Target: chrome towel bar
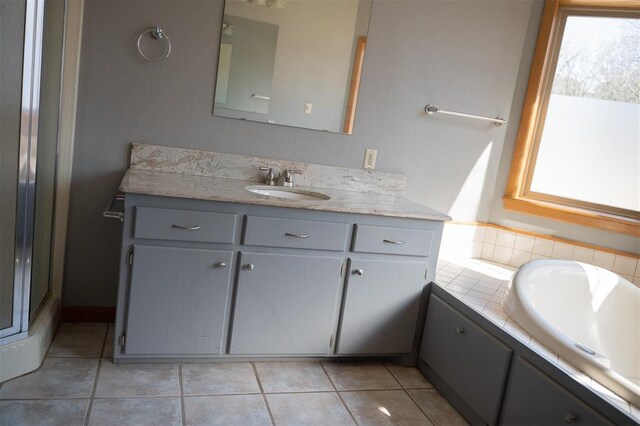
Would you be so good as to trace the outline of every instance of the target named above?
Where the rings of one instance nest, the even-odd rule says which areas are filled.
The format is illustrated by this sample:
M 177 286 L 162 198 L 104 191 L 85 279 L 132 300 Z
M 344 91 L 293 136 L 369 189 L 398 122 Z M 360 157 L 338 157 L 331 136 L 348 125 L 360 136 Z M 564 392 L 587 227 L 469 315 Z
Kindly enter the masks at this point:
M 425 111 L 428 115 L 432 115 L 438 113 L 479 120 L 491 122 L 497 127 L 499 127 L 507 122 L 502 116 L 498 116 L 494 118 L 465 113 L 447 110 L 442 109 L 430 104 L 425 106 Z
M 124 203 L 121 209 L 114 210 L 114 205 L 118 202 L 123 202 L 125 198 L 125 194 L 117 193 L 112 199 L 105 210 L 102 214 L 104 218 L 110 218 L 119 219 L 122 223 L 124 220 Z

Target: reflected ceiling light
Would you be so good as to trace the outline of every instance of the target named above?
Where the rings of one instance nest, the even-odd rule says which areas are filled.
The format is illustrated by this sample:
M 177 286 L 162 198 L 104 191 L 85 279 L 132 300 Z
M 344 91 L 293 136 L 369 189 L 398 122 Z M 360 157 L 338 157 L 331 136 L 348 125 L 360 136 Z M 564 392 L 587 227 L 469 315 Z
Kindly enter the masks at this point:
M 378 407 L 378 410 L 389 417 L 391 417 L 391 415 L 387 408 L 383 407 Z

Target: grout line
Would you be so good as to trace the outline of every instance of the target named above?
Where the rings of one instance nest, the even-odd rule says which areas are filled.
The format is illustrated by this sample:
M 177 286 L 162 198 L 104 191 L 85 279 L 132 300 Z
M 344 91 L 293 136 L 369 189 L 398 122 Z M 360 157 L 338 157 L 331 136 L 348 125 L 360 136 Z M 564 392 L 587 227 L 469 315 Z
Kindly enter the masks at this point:
M 261 395 L 269 416 L 272 425 L 275 425 L 275 421 L 269 405 L 259 376 L 254 362 L 250 362 L 251 366 L 253 370 L 260 392 Z
M 105 333 L 103 340 L 103 341 L 100 352 L 100 358 L 104 357 L 104 351 L 106 347 L 107 338 L 109 333 L 108 334 L 109 329 L 109 325 L 107 323 Z
M 328 379 L 343 405 L 356 425 L 358 424 L 358 423 L 354 415 L 351 411 L 340 393 L 341 392 L 338 392 L 337 388 L 331 379 L 325 368 L 324 364 L 321 362 L 319 363 L 324 373 Z
M 101 358 L 98 358 L 98 361 L 94 378 L 94 382 L 92 388 L 85 418 L 85 423 L 84 421 L 85 426 L 89 424 L 89 420 L 94 400 L 96 392 L 102 360 Z
M 405 394 L 410 398 L 410 399 L 418 408 L 425 416 L 432 425 L 436 425 L 436 423 L 430 416 L 427 412 L 427 411 L 423 409 L 406 389 L 404 389 Z M 430 389 L 423 389 L 426 390 L 434 390 L 438 391 L 434 388 Z
M 386 364 L 386 362 L 382 362 L 382 364 L 384 367 L 389 373 L 393 379 L 397 382 L 400 387 L 400 389 L 404 390 L 405 388 L 403 384 L 400 381 L 391 371 Z
M 183 378 L 182 369 L 182 365 L 180 362 L 177 367 L 178 367 L 179 392 L 179 393 L 181 416 L 182 425 L 184 426 L 186 425 L 185 412 L 184 399 Z

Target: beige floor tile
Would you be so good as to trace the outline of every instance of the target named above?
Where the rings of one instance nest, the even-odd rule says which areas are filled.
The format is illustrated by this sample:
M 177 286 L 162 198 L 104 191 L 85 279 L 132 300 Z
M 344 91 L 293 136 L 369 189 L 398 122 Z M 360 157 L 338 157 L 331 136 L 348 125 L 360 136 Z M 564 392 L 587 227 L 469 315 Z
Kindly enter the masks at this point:
M 435 426 L 455 426 L 468 424 L 448 402 L 441 396 L 437 390 L 432 389 L 426 390 L 408 390 L 409 395 L 413 398 L 420 408 L 424 411 Z
M 385 363 L 385 364 L 392 374 L 405 389 L 433 388 L 433 386 L 417 368 L 404 366 L 392 363 Z
M 179 396 L 179 389 L 178 368 L 177 364 L 150 363 L 146 364 L 129 364 L 115 365 L 110 360 L 102 359 L 96 390 L 96 398 L 102 398 L 144 396 Z
M 204 363 L 200 364 L 183 364 L 182 369 L 183 390 L 185 395 L 206 395 L 260 393 L 260 391 L 253 368 L 250 363 Z
M 63 324 L 59 327 L 47 354 L 48 357 L 100 357 L 102 352 L 104 342 L 107 329 L 107 325 Z
M 336 392 L 327 392 L 325 393 L 303 393 L 281 394 L 270 394 L 266 395 L 267 401 L 276 424 L 285 426 L 288 425 L 304 425 L 308 426 L 325 425 L 335 426 L 338 425 L 349 425 L 354 423 L 347 410 Z
M 188 397 L 184 397 L 185 417 L 185 423 L 188 425 L 208 425 L 212 426 L 219 425 L 241 425 L 246 426 L 271 425 L 271 421 L 262 395 L 223 395 L 221 396 L 210 396 Z
M 355 418 L 358 424 L 363 425 L 403 425 L 412 426 L 425 425 L 430 426 L 431 423 L 419 408 L 403 390 L 385 390 L 383 391 L 367 391 L 345 392 L 340 393 L 346 405 Z
M 7 381 L 0 388 L 0 399 L 25 399 L 54 398 L 85 398 L 90 396 L 94 381 L 98 360 L 87 358 L 45 358 L 40 368 L 32 373 Z
M 303 362 L 259 362 L 255 364 L 263 389 L 265 393 L 284 392 L 334 391 L 334 389 L 331 383 L 319 362 Z
M 331 380 L 339 391 L 344 390 L 365 390 L 388 389 L 401 389 L 400 385 L 389 372 L 381 362 L 372 363 L 368 362 L 363 363 L 357 362 L 324 362 L 323 364 Z
M 0 401 L 0 425 L 7 426 L 21 426 L 25 425 L 32 426 L 44 425 L 51 426 L 57 425 L 64 426 L 70 426 L 83 425 L 89 402 L 89 399 L 68 399 L 66 400 L 45 400 L 23 401 Z
M 114 350 L 114 327 L 113 325 L 109 325 L 105 342 L 104 349 L 102 355 L 102 357 L 109 358 L 113 358 Z
M 116 398 L 112 399 L 94 399 L 89 418 L 89 425 L 120 426 L 132 425 L 133 426 L 156 425 L 169 426 L 182 424 L 180 402 L 180 398 Z

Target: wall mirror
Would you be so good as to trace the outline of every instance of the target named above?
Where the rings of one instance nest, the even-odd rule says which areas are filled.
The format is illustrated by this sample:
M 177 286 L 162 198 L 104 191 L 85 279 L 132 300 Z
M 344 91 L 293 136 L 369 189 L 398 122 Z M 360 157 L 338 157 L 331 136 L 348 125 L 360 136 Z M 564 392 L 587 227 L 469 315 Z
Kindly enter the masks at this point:
M 219 116 L 340 133 L 352 134 L 360 79 L 366 44 L 372 0 L 226 0 L 225 4 L 214 101 L 214 115 Z

